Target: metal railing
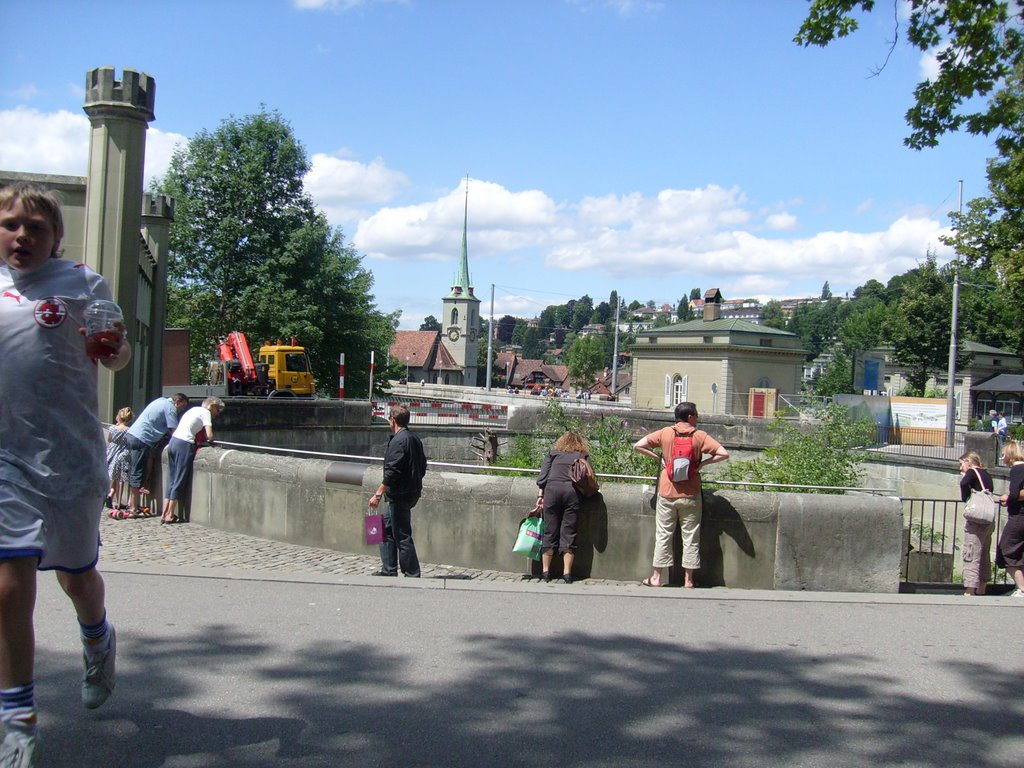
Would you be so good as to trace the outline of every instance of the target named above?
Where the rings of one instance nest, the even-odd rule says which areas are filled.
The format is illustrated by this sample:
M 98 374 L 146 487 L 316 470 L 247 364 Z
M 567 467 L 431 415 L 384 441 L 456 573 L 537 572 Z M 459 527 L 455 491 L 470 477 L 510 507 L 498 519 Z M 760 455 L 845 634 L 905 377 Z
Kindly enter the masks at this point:
M 953 584 L 962 581 L 960 554 L 962 550 L 963 534 L 962 501 L 903 497 L 902 501 L 906 541 L 905 556 L 901 564 L 901 581 L 907 582 Z M 1004 509 L 1001 505 L 998 509 L 988 557 L 994 562 L 995 550 L 1004 522 Z M 990 583 L 1007 583 L 1008 578 L 1005 572 L 993 568 Z
M 902 455 L 957 460 L 965 451 L 965 432 L 954 432 L 950 442 L 948 432 L 943 430 L 907 427 L 877 427 L 875 443 L 865 447 L 875 451 Z
M 410 411 L 410 424 L 415 425 L 492 427 L 506 428 L 508 420 L 508 406 L 488 403 L 452 402 L 406 398 L 400 396 L 386 401 L 375 401 L 371 403 L 373 420 L 386 421 L 389 407 L 399 403 L 406 405 Z

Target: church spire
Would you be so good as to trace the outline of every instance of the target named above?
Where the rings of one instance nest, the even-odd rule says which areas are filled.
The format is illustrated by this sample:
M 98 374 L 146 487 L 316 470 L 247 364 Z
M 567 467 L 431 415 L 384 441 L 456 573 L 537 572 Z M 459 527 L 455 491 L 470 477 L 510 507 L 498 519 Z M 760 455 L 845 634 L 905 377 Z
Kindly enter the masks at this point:
M 462 298 L 475 298 L 474 289 L 470 281 L 468 262 L 468 201 L 469 179 L 467 175 L 466 182 L 464 224 L 459 270 L 453 284 L 449 298 L 455 297 Z

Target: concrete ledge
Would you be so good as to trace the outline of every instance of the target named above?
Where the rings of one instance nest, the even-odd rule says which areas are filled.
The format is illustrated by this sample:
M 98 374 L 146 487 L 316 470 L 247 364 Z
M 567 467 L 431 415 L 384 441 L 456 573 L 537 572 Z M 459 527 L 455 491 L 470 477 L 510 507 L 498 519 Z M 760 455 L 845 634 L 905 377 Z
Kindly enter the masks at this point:
M 704 585 L 741 588 L 894 593 L 898 592 L 902 523 L 899 499 L 862 495 L 844 496 L 706 491 L 701 541 L 702 567 L 697 579 Z M 381 467 L 270 455 L 208 447 L 196 457 L 190 519 L 215 528 L 292 543 L 363 554 L 376 554 L 377 548 L 364 545 L 362 519 L 369 497 L 379 482 Z M 527 573 L 534 563 L 511 552 L 521 518 L 533 507 L 537 487 L 531 478 L 430 471 L 425 478 L 424 493 L 414 513 L 414 531 L 420 558 L 428 563 Z M 585 502 L 580 529 L 575 571 L 596 579 L 637 580 L 649 572 L 653 549 L 655 500 L 652 486 L 605 483 L 601 494 Z

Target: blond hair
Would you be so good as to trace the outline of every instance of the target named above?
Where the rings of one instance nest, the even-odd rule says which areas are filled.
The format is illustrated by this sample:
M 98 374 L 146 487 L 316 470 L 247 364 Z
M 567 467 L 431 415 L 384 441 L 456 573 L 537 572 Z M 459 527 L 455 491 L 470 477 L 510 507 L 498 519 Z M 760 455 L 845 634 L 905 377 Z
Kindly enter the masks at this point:
M 129 407 L 123 407 L 116 413 L 116 423 L 128 425 L 133 421 L 134 417 L 133 410 Z
M 959 461 L 964 462 L 973 467 L 984 468 L 985 466 L 980 457 L 975 451 L 970 451 L 965 453 L 960 457 Z
M 1024 451 L 1022 451 L 1020 443 L 1016 440 L 1007 440 L 1004 445 L 1002 454 L 1004 463 L 1009 464 L 1024 461 Z

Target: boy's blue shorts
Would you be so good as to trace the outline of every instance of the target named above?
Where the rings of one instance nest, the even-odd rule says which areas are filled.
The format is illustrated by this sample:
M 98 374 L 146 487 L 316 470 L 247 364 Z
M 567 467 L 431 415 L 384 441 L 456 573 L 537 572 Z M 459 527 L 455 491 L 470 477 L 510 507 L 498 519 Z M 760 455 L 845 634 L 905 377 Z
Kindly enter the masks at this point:
M 86 571 L 94 567 L 98 561 L 99 537 L 99 525 L 103 509 L 103 495 L 92 495 L 87 498 L 51 500 L 32 489 L 10 483 L 1 483 L 0 488 L 0 559 L 19 557 L 39 557 L 39 570 L 55 569 L 74 573 Z

